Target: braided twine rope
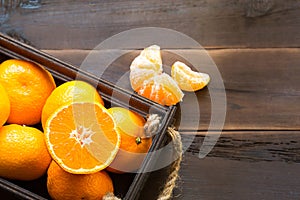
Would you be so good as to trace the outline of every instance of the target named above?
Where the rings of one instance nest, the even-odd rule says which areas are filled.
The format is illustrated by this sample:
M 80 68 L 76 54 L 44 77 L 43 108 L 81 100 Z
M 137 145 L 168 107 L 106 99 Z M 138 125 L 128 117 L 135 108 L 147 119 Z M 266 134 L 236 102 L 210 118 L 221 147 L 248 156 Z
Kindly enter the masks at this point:
M 177 159 L 172 163 L 170 167 L 171 171 L 165 182 L 164 186 L 162 190 L 159 195 L 157 200 L 167 200 L 171 198 L 173 190 L 176 186 L 176 182 L 179 176 L 178 173 L 180 169 L 180 165 L 182 158 L 182 143 L 180 133 L 173 128 L 169 127 L 168 126 L 167 132 L 171 138 L 173 142 L 173 146 L 174 152 L 178 155 L 175 155 Z M 148 118 L 146 123 L 144 127 L 146 135 L 152 135 L 156 132 L 159 127 L 160 123 L 160 118 L 157 114 L 153 114 L 148 117 Z M 123 199 L 117 197 L 112 193 L 107 193 L 103 198 L 103 200 L 121 200 Z

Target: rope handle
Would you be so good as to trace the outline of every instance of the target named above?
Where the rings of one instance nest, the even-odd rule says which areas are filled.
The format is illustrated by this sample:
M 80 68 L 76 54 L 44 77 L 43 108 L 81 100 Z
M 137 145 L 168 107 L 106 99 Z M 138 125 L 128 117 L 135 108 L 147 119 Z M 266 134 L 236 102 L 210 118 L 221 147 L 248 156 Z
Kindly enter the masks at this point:
M 180 164 L 182 160 L 182 143 L 180 133 L 173 128 L 169 127 L 168 126 L 167 132 L 170 136 L 172 139 L 174 151 L 177 155 L 176 156 L 177 160 L 172 163 L 171 168 L 171 172 L 168 177 L 166 181 L 162 191 L 160 193 L 157 200 L 167 200 L 171 198 L 172 196 L 173 189 L 174 189 L 176 185 L 176 181 L 179 177 L 178 173 L 180 169 Z M 146 136 L 152 136 L 158 129 L 160 124 L 160 120 L 161 118 L 156 114 L 152 114 L 148 116 L 147 121 L 144 126 Z M 107 193 L 103 198 L 103 200 L 121 200 L 123 199 L 117 197 L 112 193 Z

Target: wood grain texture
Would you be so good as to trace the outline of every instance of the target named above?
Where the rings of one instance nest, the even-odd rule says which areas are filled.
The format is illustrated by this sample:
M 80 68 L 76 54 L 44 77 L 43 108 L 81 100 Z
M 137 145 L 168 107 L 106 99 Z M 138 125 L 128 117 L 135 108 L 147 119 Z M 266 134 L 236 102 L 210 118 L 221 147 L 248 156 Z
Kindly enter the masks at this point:
M 299 12 L 300 2 L 293 0 L 217 0 L 213 1 L 207 0 L 187 0 L 161 1 L 157 0 L 143 1 L 131 0 L 99 1 L 67 0 L 63 1 L 53 0 L 43 0 L 41 8 L 34 10 L 17 9 L 16 12 L 12 13 L 10 19 L 0 29 L 2 32 L 16 32 L 22 37 L 29 41 L 35 46 L 39 48 L 58 49 L 92 49 L 102 41 L 113 35 L 129 29 L 143 27 L 160 27 L 172 29 L 186 34 L 194 39 L 207 48 L 225 48 L 236 47 L 240 48 L 249 47 L 299 47 L 300 41 L 300 37 L 298 37 L 298 27 L 300 23 Z
M 223 158 L 213 158 L 207 157 L 204 159 L 189 156 L 184 158 L 181 170 L 181 181 L 178 183 L 180 187 L 175 190 L 173 199 L 180 200 L 200 199 L 211 200 L 221 199 L 224 200 L 238 199 L 243 200 L 261 199 L 272 200 L 282 200 L 284 199 L 295 200 L 299 199 L 300 194 L 299 179 L 299 164 L 278 162 L 252 162 L 234 161 Z
M 234 160 L 244 162 L 259 162 L 263 161 L 272 162 L 300 163 L 300 154 L 299 131 L 223 131 L 217 141 L 212 150 L 207 157 L 222 158 L 229 160 Z M 197 135 L 193 132 L 182 132 L 182 139 L 185 149 L 185 154 L 188 156 L 194 156 L 198 157 L 200 148 L 203 144 L 204 138 L 207 134 L 199 131 Z
M 299 156 L 300 150 L 299 135 L 300 131 L 247 131 L 233 132 L 223 132 L 213 150 L 203 159 L 198 158 L 199 147 L 203 141 L 203 135 L 192 136 L 194 135 L 183 135 L 184 143 L 190 144 L 184 155 L 180 173 L 181 178 L 178 183 L 179 187 L 174 192 L 174 199 L 209 199 L 242 199 L 240 200 L 249 199 L 299 199 L 300 194 L 299 177 Z M 192 143 L 188 142 L 192 139 Z
M 224 130 L 300 130 L 300 108 L 299 104 L 300 100 L 300 70 L 299 49 L 229 49 L 227 50 L 208 50 L 209 55 L 216 64 L 220 72 L 224 82 L 227 99 L 227 112 Z M 210 121 L 211 111 L 211 103 L 210 92 L 207 88 L 196 93 L 187 93 L 182 104 L 189 114 L 187 117 L 180 122 L 180 128 L 187 130 L 207 130 Z M 128 73 L 130 61 L 139 53 L 135 52 L 122 57 L 113 62 L 113 66 L 108 67 L 102 77 L 118 84 L 125 88 L 130 89 L 128 78 Z M 75 50 L 52 51 L 48 50 L 47 52 L 59 58 L 75 65 L 79 67 L 89 51 Z M 89 66 L 82 66 L 92 73 L 99 74 L 102 70 L 97 60 L 89 62 Z M 183 59 L 165 50 L 163 53 L 166 65 L 170 65 L 175 59 Z M 200 110 L 200 125 L 196 127 L 194 121 L 199 119 L 199 113 L 195 109 L 195 104 L 191 103 L 196 96 Z M 210 64 L 201 66 L 202 71 L 210 73 Z M 188 51 L 189 53 L 198 55 L 197 50 L 176 50 L 179 51 Z M 211 92 L 218 92 L 219 88 L 210 87 Z

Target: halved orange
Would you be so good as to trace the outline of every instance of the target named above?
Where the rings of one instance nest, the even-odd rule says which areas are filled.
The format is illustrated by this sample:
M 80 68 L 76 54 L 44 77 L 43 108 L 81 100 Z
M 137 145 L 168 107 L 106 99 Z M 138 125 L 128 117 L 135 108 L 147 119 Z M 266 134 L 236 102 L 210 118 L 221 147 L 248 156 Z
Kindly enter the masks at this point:
M 90 174 L 101 170 L 107 167 L 114 159 L 118 151 L 120 144 L 120 135 L 116 130 L 116 126 L 112 117 L 104 106 L 99 103 L 93 102 L 74 102 L 65 105 L 57 109 L 48 119 L 45 126 L 45 136 L 48 149 L 53 159 L 65 170 L 71 173 L 78 174 Z
M 208 74 L 194 71 L 184 63 L 177 61 L 172 65 L 171 74 L 172 78 L 176 81 L 180 88 L 181 89 L 185 91 L 195 91 L 199 90 L 203 88 L 209 83 L 210 79 L 209 75 Z

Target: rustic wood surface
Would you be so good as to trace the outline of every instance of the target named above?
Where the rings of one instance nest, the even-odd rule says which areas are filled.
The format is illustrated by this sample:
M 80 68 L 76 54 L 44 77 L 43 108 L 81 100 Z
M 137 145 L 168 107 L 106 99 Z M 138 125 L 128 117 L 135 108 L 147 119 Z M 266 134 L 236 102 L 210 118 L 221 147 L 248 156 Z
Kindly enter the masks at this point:
M 98 1 L 66 0 L 64 1 L 54 0 L 43 0 L 41 9 L 31 10 L 20 9 L 13 13 L 8 26 L 2 27 L 3 31 L 16 31 L 40 48 L 55 49 L 62 49 L 66 48 L 79 49 L 90 49 L 94 48 L 96 44 L 113 35 L 125 30 L 147 26 L 168 28 L 176 30 L 186 34 L 198 41 L 203 46 L 215 48 L 226 48 L 237 47 L 241 48 L 254 47 L 299 47 L 300 39 L 298 36 L 298 27 L 300 22 L 299 15 L 300 2 L 293 0 L 219 0 L 215 1 L 201 0 L 189 0 L 183 1 L 179 0 L 169 1 L 152 0 L 148 1 L 124 0 L 118 0 L 112 1 L 108 0 Z
M 156 0 L 144 1 L 125 0 L 105 1 L 74 1 L 42 0 L 42 7 L 35 10 L 18 9 L 12 13 L 10 19 L 1 26 L 0 30 L 78 67 L 94 47 L 107 38 L 122 31 L 146 26 L 170 28 L 186 34 L 194 39 L 207 49 L 208 54 L 218 67 L 224 82 L 227 99 L 227 114 L 222 134 L 212 151 L 203 159 L 199 159 L 199 150 L 202 144 L 210 121 L 211 107 L 209 90 L 205 89 L 196 93 L 201 111 L 200 124 L 196 127 L 188 122 L 198 118 L 192 105 L 188 108 L 190 115 L 181 125 L 184 144 L 187 144 L 180 172 L 180 178 L 173 199 L 271 199 L 300 199 L 299 167 L 300 157 L 300 77 L 300 37 L 298 36 L 300 19 L 300 1 L 290 0 L 218 0 L 160 1 Z M 116 60 L 103 77 L 115 83 L 128 69 L 128 64 L 138 52 L 134 51 Z M 151 176 L 152 183 L 160 182 L 162 174 Z M 97 75 L 97 67 L 91 63 L 88 70 Z M 188 106 L 192 95 L 187 94 L 183 102 Z M 163 54 L 172 60 L 174 56 L 165 49 Z M 188 51 L 195 54 L 194 49 L 177 49 L 177 51 Z M 144 195 L 149 195 L 155 191 L 147 190 Z M 129 82 L 123 85 L 129 89 Z

